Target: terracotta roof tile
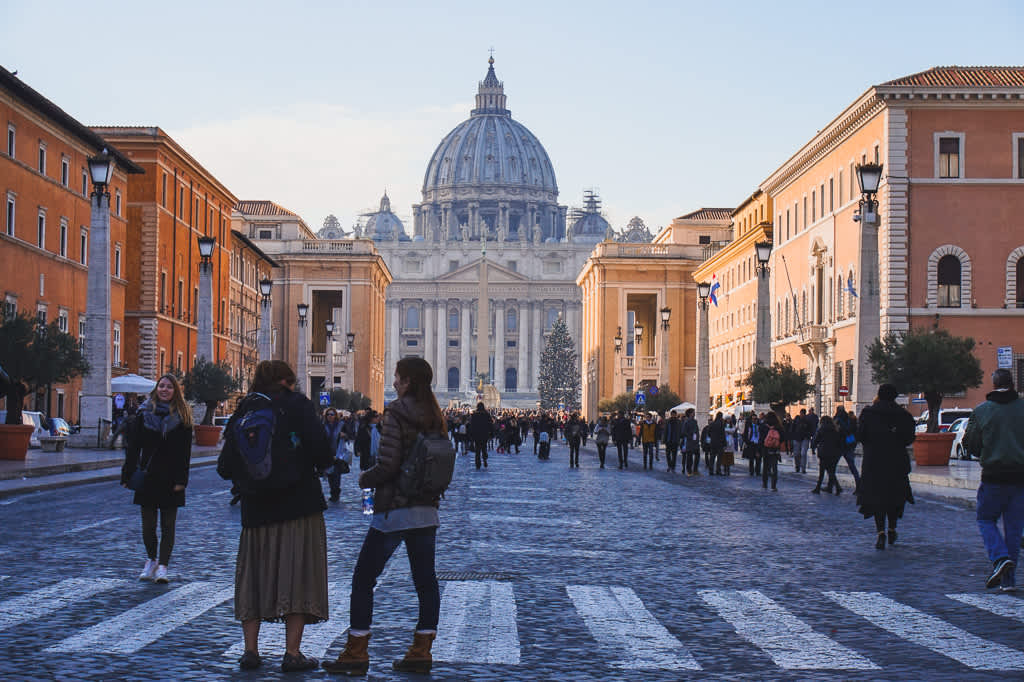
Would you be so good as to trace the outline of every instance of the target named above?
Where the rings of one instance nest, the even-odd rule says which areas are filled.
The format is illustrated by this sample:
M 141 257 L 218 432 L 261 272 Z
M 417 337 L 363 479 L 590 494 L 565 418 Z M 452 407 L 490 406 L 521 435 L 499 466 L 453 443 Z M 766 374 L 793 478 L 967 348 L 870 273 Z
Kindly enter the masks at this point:
M 235 209 L 246 215 L 255 216 L 274 216 L 283 215 L 287 216 L 298 217 L 295 213 L 284 208 L 269 200 L 243 200 L 236 205 Z
M 879 87 L 998 88 L 1017 88 L 1024 87 L 1024 66 L 940 66 L 883 83 Z
M 721 221 L 719 220 L 730 221 L 732 216 L 733 208 L 702 208 L 695 211 L 677 218 L 679 220 L 692 220 L 690 221 L 702 220 Z

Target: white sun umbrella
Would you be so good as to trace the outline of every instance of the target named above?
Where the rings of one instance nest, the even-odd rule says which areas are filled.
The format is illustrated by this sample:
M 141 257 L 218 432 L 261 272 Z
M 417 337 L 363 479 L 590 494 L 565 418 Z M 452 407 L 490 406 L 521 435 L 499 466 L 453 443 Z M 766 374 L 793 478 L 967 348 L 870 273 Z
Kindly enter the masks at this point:
M 114 393 L 144 393 L 148 394 L 156 386 L 156 382 L 136 374 L 125 374 L 111 379 L 111 391 Z
M 676 406 L 671 408 L 664 413 L 667 418 L 672 410 L 676 411 L 677 415 L 684 415 L 687 409 L 696 409 L 695 405 L 689 402 L 683 402 Z

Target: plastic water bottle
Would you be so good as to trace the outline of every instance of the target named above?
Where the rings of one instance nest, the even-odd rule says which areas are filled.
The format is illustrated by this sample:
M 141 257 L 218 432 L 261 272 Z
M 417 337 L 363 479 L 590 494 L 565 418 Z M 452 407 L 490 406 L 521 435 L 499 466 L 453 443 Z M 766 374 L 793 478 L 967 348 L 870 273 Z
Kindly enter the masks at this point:
M 364 488 L 362 491 L 362 511 L 364 515 L 372 515 L 374 512 L 374 490 L 371 488 Z

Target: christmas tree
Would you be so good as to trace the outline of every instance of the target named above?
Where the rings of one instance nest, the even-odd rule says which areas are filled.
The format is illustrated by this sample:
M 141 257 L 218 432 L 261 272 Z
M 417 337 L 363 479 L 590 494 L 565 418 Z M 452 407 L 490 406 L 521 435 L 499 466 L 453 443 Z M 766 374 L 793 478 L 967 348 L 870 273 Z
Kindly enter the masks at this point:
M 564 409 L 571 412 L 580 409 L 581 380 L 575 348 L 564 321 L 560 318 L 554 322 L 540 361 L 538 392 L 542 409 Z

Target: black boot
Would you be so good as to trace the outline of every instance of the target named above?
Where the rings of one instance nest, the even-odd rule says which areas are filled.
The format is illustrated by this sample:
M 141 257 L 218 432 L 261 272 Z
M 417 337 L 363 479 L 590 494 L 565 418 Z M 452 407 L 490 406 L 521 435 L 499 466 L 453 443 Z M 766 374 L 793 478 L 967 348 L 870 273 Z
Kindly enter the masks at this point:
M 877 538 L 875 546 L 876 550 L 884 550 L 886 542 L 885 531 L 877 531 Z

